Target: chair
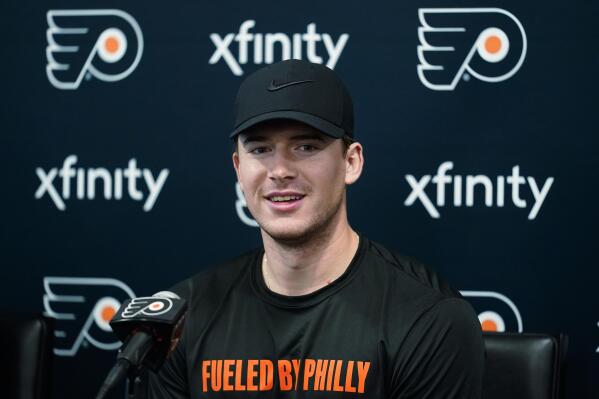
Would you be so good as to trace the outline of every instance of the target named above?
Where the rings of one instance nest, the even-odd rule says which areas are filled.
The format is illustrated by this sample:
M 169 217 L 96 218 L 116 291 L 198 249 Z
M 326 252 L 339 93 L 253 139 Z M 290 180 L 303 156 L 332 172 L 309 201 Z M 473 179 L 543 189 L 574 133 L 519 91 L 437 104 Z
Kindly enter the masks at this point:
M 558 399 L 560 395 L 560 384 L 563 360 L 567 349 L 567 337 L 563 335 L 555 336 L 542 334 L 518 333 L 483 333 L 486 353 L 485 373 L 483 383 L 483 399 Z
M 3 347 L 0 353 L 0 389 L 2 398 L 13 399 L 44 399 L 49 398 L 51 362 L 52 358 L 53 326 L 53 319 L 47 318 L 40 314 L 0 313 L 0 341 Z

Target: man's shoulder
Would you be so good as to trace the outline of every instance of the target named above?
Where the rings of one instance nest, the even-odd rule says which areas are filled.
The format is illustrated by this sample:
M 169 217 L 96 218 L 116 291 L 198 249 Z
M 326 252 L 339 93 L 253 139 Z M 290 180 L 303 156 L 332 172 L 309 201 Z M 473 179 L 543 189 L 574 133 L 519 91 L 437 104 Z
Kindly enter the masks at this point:
M 442 277 L 432 269 L 416 258 L 399 253 L 375 241 L 369 240 L 368 244 L 367 253 L 370 259 L 374 261 L 384 273 L 392 275 L 405 282 L 409 282 L 420 287 L 424 290 L 438 293 L 445 297 L 461 298 L 459 291 L 454 288 Z
M 200 297 L 217 297 L 237 281 L 249 268 L 261 251 L 257 249 L 247 252 L 228 260 L 220 262 L 208 267 L 192 276 L 177 283 L 169 289 L 190 302 L 196 300 Z

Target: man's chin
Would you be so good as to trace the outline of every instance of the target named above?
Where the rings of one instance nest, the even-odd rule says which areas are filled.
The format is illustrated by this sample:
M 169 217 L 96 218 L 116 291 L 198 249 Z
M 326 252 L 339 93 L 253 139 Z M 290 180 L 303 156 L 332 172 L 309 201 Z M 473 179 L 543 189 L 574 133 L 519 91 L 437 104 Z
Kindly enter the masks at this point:
M 306 212 L 290 214 L 286 217 L 272 217 L 268 214 L 255 218 L 263 232 L 277 242 L 283 245 L 292 246 L 299 246 L 307 243 L 312 240 L 319 240 L 328 233 L 335 223 L 336 218 L 339 214 L 342 203 L 342 197 L 336 205 L 336 206 L 319 210 L 319 212 Z
M 290 223 L 290 220 L 282 223 L 272 223 L 260 224 L 261 229 L 274 240 L 282 244 L 291 245 L 296 245 L 308 241 L 313 234 L 314 229 L 310 229 L 310 226 L 297 223 Z

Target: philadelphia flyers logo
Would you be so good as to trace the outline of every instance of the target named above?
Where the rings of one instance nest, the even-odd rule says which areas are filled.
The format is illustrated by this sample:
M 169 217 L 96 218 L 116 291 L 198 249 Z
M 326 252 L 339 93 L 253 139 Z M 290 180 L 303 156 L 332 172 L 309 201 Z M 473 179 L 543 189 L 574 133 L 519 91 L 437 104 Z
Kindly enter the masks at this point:
M 498 8 L 421 8 L 418 12 L 420 24 L 418 34 L 420 44 L 417 48 L 419 63 L 417 70 L 420 81 L 428 88 L 434 90 L 454 90 L 461 79 L 468 80 L 473 77 L 482 81 L 494 83 L 503 81 L 513 76 L 523 64 L 527 49 L 527 38 L 522 24 L 511 12 Z
M 519 310 L 513 301 L 506 296 L 498 292 L 490 291 L 460 291 L 462 296 L 466 298 L 477 312 L 482 331 L 495 332 L 523 332 L 523 321 Z
M 131 300 L 127 305 L 125 309 L 121 314 L 121 318 L 132 318 L 141 315 L 154 316 L 166 313 L 172 308 L 173 304 L 170 298 L 143 297 L 139 297 Z
M 93 77 L 106 82 L 115 82 L 123 79 L 132 73 L 140 61 L 143 49 L 143 39 L 140 27 L 133 17 L 124 11 L 114 9 L 96 10 L 51 10 L 47 12 L 48 29 L 46 34 L 48 45 L 46 49 L 47 62 L 46 71 L 50 84 L 59 89 L 70 90 L 77 89 L 84 78 L 88 80 Z
M 506 332 L 506 327 L 505 322 L 503 318 L 499 313 L 492 311 L 484 311 L 478 314 L 479 322 L 481 323 L 481 327 L 483 331 L 494 332 Z
M 56 319 L 54 353 L 59 356 L 75 356 L 79 350 L 81 346 L 91 345 L 101 350 L 117 350 L 121 344 L 115 337 L 109 323 L 119 309 L 122 302 L 135 296 L 133 291 L 124 283 L 112 278 L 49 277 L 44 277 L 43 282 L 45 292 L 43 299 L 45 315 Z

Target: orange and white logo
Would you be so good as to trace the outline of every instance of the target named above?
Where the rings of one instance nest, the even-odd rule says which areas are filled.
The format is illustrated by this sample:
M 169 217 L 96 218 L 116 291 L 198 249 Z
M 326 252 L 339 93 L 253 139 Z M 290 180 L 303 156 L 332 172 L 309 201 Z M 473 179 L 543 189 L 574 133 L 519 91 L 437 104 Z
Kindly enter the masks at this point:
M 84 78 L 88 80 L 93 77 L 106 82 L 115 82 L 123 79 L 132 73 L 139 63 L 143 49 L 143 39 L 141 30 L 135 19 L 129 14 L 123 11 L 114 9 L 95 9 L 91 10 L 51 10 L 47 12 L 48 29 L 46 34 L 48 43 L 46 50 L 47 62 L 46 71 L 48 79 L 53 86 L 59 89 L 70 90 L 77 89 L 80 85 Z
M 431 90 L 454 90 L 460 79 L 468 81 L 472 77 L 487 82 L 501 82 L 513 76 L 521 67 L 527 51 L 527 39 L 522 23 L 511 13 L 501 8 L 420 8 L 418 12 L 420 24 L 418 34 L 420 44 L 417 48 L 419 63 L 417 70 L 421 82 Z
M 140 315 L 155 316 L 167 313 L 172 308 L 173 304 L 172 300 L 168 298 L 145 297 L 133 298 L 121 314 L 121 318 L 132 318 Z
M 57 327 L 55 333 L 55 342 L 54 353 L 59 356 L 75 356 L 82 345 L 90 344 L 99 349 L 106 350 L 114 350 L 119 348 L 121 344 L 114 336 L 109 323 L 120 307 L 122 301 L 135 296 L 133 291 L 121 281 L 111 278 L 48 277 L 44 277 L 43 282 L 45 293 L 43 297 L 44 315 L 57 319 Z
M 478 317 L 483 331 L 496 332 L 503 332 L 508 331 L 523 332 L 523 324 L 520 312 L 514 302 L 506 296 L 500 293 L 492 291 L 460 291 L 462 295 L 471 303 L 478 313 Z

